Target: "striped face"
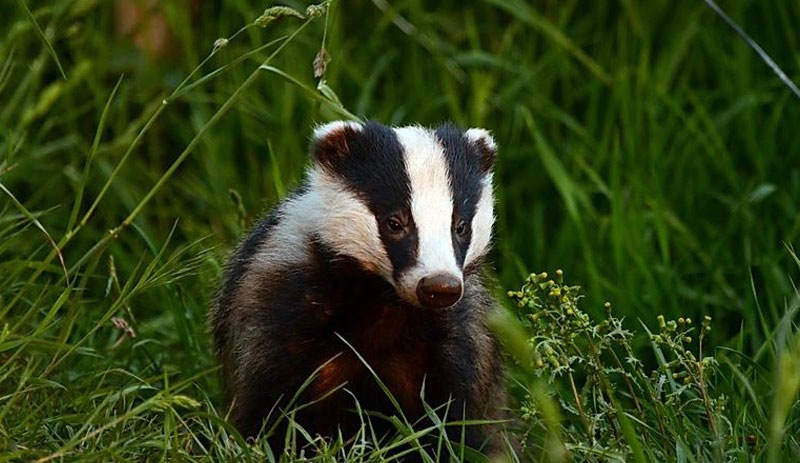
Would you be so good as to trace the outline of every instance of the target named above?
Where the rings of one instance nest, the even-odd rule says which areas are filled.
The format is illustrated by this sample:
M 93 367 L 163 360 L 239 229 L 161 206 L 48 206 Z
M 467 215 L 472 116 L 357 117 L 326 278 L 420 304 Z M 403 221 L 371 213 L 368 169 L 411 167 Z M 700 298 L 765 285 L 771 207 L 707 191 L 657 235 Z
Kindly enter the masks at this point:
M 325 211 L 318 229 L 320 239 L 337 253 L 354 258 L 367 270 L 379 274 L 392 284 L 401 298 L 415 305 L 431 308 L 449 307 L 459 301 L 463 293 L 464 269 L 477 262 L 488 251 L 494 218 L 491 170 L 496 152 L 496 145 L 488 132 L 482 129 L 471 129 L 464 132 L 449 124 L 432 130 L 416 126 L 390 128 L 374 123 L 333 122 L 320 127 L 315 132 L 312 153 L 315 161 L 310 173 L 310 190 L 319 196 L 319 203 Z

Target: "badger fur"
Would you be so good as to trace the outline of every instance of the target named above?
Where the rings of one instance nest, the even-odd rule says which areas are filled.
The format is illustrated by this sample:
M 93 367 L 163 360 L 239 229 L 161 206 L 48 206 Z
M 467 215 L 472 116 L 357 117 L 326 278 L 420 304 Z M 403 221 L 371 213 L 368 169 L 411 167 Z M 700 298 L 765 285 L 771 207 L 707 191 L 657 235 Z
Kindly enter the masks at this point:
M 505 398 L 500 355 L 485 320 L 496 305 L 483 281 L 482 266 L 490 245 L 493 222 L 492 169 L 497 149 L 492 136 L 484 129 L 459 130 L 449 123 L 434 129 L 415 126 L 391 128 L 374 123 L 337 122 L 317 127 L 311 146 L 312 162 L 302 185 L 254 228 L 228 262 L 211 322 L 230 407 L 230 419 L 244 436 L 254 436 L 284 413 L 300 387 L 317 373 L 293 404 L 312 404 L 297 411 L 293 418 L 313 435 L 335 436 L 339 428 L 347 438 L 361 425 L 355 407 L 389 416 L 400 413 L 375 381 L 375 374 L 387 386 L 410 423 L 425 415 L 423 400 L 434 408 L 449 402 L 447 419 L 501 419 Z M 466 426 L 466 444 L 492 454 L 500 449 L 500 438 L 494 425 Z M 279 430 L 273 443 L 280 452 L 284 437 Z M 373 422 L 374 428 L 390 424 Z M 451 437 L 459 439 L 460 428 Z

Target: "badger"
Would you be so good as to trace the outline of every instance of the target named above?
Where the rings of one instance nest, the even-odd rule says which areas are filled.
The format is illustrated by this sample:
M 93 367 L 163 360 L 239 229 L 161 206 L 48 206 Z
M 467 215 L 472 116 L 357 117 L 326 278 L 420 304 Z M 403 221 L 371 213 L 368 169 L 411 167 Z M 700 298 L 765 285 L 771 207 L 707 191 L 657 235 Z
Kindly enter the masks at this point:
M 275 424 L 287 414 L 313 436 L 352 436 L 363 423 L 355 408 L 389 416 L 402 416 L 411 423 L 426 416 L 425 404 L 446 412 L 445 420 L 503 420 L 506 399 L 500 349 L 487 326 L 487 316 L 497 307 L 487 286 L 484 265 L 490 246 L 494 221 L 492 171 L 498 147 L 487 129 L 474 128 L 464 131 L 449 123 L 432 129 L 419 126 L 389 127 L 373 122 L 336 121 L 317 127 L 312 137 L 310 165 L 300 186 L 257 224 L 228 261 L 210 320 L 229 406 L 229 419 L 244 436 L 253 437 L 275 425 L 271 445 L 282 452 L 286 424 Z M 494 455 L 503 449 L 498 424 L 480 424 L 453 430 L 455 441 L 464 437 L 466 445 Z M 391 432 L 389 419 L 372 427 Z

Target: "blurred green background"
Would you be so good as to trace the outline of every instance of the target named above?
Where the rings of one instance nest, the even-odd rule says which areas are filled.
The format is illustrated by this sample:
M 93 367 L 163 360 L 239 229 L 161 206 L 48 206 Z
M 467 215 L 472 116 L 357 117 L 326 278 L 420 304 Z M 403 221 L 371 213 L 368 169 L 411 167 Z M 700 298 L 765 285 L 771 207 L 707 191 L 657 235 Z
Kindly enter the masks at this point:
M 205 318 L 225 257 L 254 220 L 300 181 L 312 126 L 343 116 L 331 93 L 318 92 L 312 63 L 323 44 L 330 58 L 323 80 L 350 113 L 390 124 L 452 122 L 491 129 L 501 149 L 496 172 L 498 205 L 494 264 L 500 293 L 517 286 L 529 272 L 560 269 L 585 288 L 587 312 L 600 314 L 605 300 L 636 329 L 657 316 L 714 317 L 713 345 L 740 349 L 747 364 L 771 366 L 765 352 L 776 350 L 789 334 L 775 332 L 781 317 L 796 320 L 798 265 L 791 251 L 800 234 L 800 101 L 732 30 L 701 1 L 621 0 L 616 2 L 491 0 L 474 2 L 407 0 L 333 3 L 328 14 L 308 22 L 287 15 L 261 28 L 252 24 L 268 4 L 256 2 L 191 0 L 163 2 L 64 0 L 4 2 L 0 22 L 0 326 L 0 395 L 0 430 L 7 444 L 23 436 L 32 453 L 16 448 L 14 456 L 44 456 L 86 432 L 87 412 L 93 430 L 108 422 L 113 401 L 127 401 L 119 386 L 168 388 L 173 382 L 218 405 L 220 397 Z M 763 47 L 794 81 L 800 81 L 800 2 L 780 0 L 721 0 L 719 5 Z M 113 319 L 137 333 L 134 339 L 112 323 Z M 230 39 L 209 57 L 218 38 Z M 307 3 L 284 2 L 304 13 Z M 277 71 L 257 70 L 265 61 Z

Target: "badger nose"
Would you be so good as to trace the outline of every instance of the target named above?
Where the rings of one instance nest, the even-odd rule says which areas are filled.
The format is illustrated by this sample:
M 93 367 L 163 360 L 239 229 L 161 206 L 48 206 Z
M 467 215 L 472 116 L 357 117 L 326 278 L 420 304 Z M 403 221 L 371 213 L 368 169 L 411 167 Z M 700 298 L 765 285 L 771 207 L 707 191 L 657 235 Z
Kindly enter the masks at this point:
M 452 275 L 446 274 L 435 275 L 424 277 L 419 281 L 416 291 L 419 302 L 423 307 L 430 308 L 441 308 L 448 307 L 459 301 L 462 295 L 462 284 L 460 279 Z

